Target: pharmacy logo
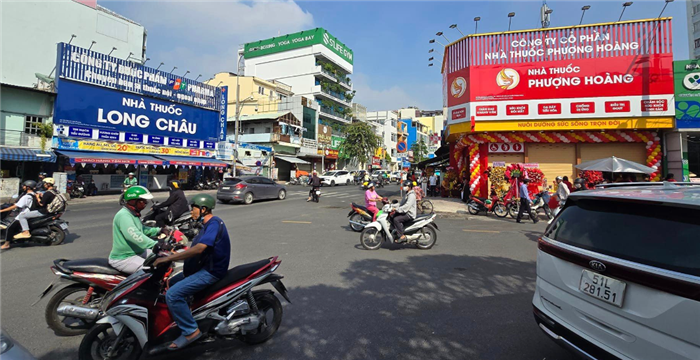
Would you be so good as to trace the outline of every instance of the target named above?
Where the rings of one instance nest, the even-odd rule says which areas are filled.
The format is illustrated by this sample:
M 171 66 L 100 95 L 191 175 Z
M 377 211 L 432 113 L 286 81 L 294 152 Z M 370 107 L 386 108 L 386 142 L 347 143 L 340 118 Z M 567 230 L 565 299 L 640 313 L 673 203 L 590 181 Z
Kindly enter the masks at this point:
M 452 96 L 456 98 L 459 98 L 463 96 L 466 91 L 466 85 L 467 87 L 466 80 L 462 77 L 458 77 L 453 80 L 450 87 L 450 91 Z
M 691 73 L 685 76 L 684 80 L 683 81 L 683 85 L 686 89 L 696 91 L 696 90 L 700 90 L 700 73 L 695 72 L 697 73 Z
M 501 87 L 502 89 L 506 90 L 510 90 L 515 88 L 519 83 L 520 79 L 520 75 L 516 70 L 509 68 L 505 68 L 500 71 L 497 76 L 496 81 L 497 85 Z
M 183 79 L 178 78 L 174 80 L 172 80 L 172 79 L 168 81 L 168 86 L 171 86 L 173 90 L 177 91 L 181 90 L 183 91 L 187 89 L 187 83 L 182 80 Z

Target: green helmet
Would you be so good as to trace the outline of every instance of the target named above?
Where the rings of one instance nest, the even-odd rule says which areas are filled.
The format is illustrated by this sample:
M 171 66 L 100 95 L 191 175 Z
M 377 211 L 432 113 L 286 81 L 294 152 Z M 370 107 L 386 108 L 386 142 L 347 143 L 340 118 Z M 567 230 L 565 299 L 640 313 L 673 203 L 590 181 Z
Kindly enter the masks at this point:
M 205 194 L 197 194 L 192 197 L 190 201 L 190 203 L 191 207 L 192 205 L 200 207 L 205 207 L 210 210 L 213 210 L 215 207 L 216 201 L 211 195 Z
M 126 201 L 138 199 L 142 199 L 149 200 L 153 199 L 153 195 L 151 194 L 149 190 L 142 186 L 132 186 L 125 191 L 123 195 L 124 200 Z

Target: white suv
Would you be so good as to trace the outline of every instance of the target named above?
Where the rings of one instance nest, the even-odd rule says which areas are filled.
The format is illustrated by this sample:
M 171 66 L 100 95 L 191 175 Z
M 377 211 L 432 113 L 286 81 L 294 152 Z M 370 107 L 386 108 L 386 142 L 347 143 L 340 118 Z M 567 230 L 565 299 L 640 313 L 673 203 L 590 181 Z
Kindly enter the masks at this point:
M 534 314 L 539 327 L 557 343 L 589 359 L 700 359 L 700 186 L 665 184 L 658 186 L 635 185 L 572 193 L 563 209 L 550 225 L 538 243 L 536 291 L 533 298 Z
M 340 184 L 349 185 L 353 182 L 354 178 L 350 172 L 343 170 L 337 170 L 333 171 L 328 171 L 324 173 L 319 177 L 324 185 L 334 186 Z

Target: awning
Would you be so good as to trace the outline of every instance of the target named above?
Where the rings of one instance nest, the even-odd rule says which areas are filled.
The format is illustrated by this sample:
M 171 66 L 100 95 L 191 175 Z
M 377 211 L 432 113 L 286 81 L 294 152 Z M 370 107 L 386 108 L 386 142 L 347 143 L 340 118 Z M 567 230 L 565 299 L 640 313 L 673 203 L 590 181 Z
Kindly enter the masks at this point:
M 12 148 L 2 147 L 0 150 L 0 160 L 11 161 L 23 161 L 46 162 L 56 162 L 56 154 L 51 151 L 43 151 L 38 149 L 18 148 Z
M 449 153 L 438 156 L 437 156 L 433 158 L 424 160 L 414 165 L 419 168 L 424 168 L 430 166 L 438 166 L 443 164 L 449 162 Z
M 166 165 L 187 166 L 200 166 L 223 167 L 227 167 L 228 165 L 226 162 L 212 158 L 193 157 L 175 156 L 168 156 L 158 155 L 158 159 L 159 158 L 166 161 Z
M 289 156 L 285 156 L 275 155 L 275 158 L 278 159 L 291 163 L 296 164 L 310 164 L 310 163 L 304 160 L 294 157 Z
M 146 155 L 127 153 L 92 152 L 88 151 L 80 151 L 58 150 L 59 154 L 69 157 L 71 163 L 110 164 L 141 165 L 164 165 L 164 161 L 158 158 L 152 156 Z

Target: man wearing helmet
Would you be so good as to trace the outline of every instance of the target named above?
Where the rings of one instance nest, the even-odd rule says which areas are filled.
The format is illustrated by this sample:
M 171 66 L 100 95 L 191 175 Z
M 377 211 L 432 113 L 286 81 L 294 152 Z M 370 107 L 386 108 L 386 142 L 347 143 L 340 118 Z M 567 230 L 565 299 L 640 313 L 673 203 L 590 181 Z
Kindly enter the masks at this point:
M 35 186 L 34 191 L 38 193 L 43 193 L 44 191 L 44 183 L 46 176 L 47 178 L 47 173 L 45 172 L 40 172 L 38 176 L 38 181 Z
M 394 225 L 399 236 L 399 239 L 395 240 L 395 242 L 406 242 L 406 237 L 404 233 L 404 223 L 409 222 L 416 218 L 417 212 L 417 204 L 415 192 L 413 190 L 413 181 L 407 179 L 403 184 L 403 190 L 407 193 L 397 209 L 394 211 L 395 213 L 392 219 Z
M 8 212 L 16 209 L 20 209 L 20 214 L 16 217 L 19 222 L 19 216 L 38 209 L 38 201 L 36 198 L 34 190 L 38 184 L 32 180 L 27 180 L 22 184 L 22 188 L 24 195 L 14 204 L 4 209 L 0 210 L 0 212 Z M 31 237 L 28 231 L 28 226 L 27 226 L 25 235 L 25 231 L 15 236 L 16 239 L 23 238 L 27 238 Z M 10 241 L 6 240 L 0 248 L 0 250 L 6 250 L 10 248 Z M 24 225 L 21 229 L 25 230 Z
M 116 269 L 127 274 L 132 274 L 141 268 L 146 258 L 151 254 L 151 249 L 158 243 L 149 237 L 157 235 L 161 229 L 159 228 L 143 226 L 140 217 L 140 212 L 145 209 L 148 201 L 153 199 L 152 195 L 144 186 L 133 186 L 124 191 L 123 198 L 125 203 L 121 210 L 118 211 L 113 220 L 113 246 L 109 256 L 109 264 Z
M 319 190 L 322 182 L 320 178 L 319 179 L 318 174 L 316 170 L 314 170 L 310 179 L 309 177 L 309 184 L 312 187 L 309 193 L 309 197 L 307 198 L 307 202 L 311 201 L 313 194 L 314 191 Z
M 129 172 L 123 183 L 124 188 L 128 188 L 132 186 L 136 186 L 138 184 L 138 180 L 135 178 L 135 174 L 133 172 Z
M 190 201 L 192 218 L 204 223 L 204 227 L 193 240 L 190 248 L 182 252 L 156 259 L 154 266 L 164 263 L 185 260 L 183 272 L 173 277 L 169 282 L 170 286 L 166 294 L 166 302 L 175 322 L 181 330 L 181 336 L 171 343 L 168 350 L 178 350 L 199 339 L 202 335 L 192 314 L 187 301 L 189 297 L 201 291 L 220 280 L 227 274 L 230 258 L 230 240 L 225 224 L 220 218 L 213 215 L 212 211 L 217 201 L 209 194 L 197 194 Z
M 169 185 L 170 193 L 169 198 L 164 202 L 154 206 L 154 210 L 162 209 L 166 209 L 155 216 L 156 226 L 164 226 L 171 223 L 174 220 L 178 218 L 183 214 L 188 211 L 188 207 L 186 197 L 177 180 L 172 180 Z

